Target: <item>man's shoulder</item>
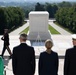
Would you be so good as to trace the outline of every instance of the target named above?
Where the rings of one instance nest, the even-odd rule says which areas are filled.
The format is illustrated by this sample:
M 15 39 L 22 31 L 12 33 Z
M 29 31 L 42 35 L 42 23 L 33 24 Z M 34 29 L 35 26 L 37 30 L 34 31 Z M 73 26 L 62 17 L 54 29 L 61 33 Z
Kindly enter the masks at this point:
M 73 51 L 73 46 L 72 48 L 69 48 L 65 51 L 68 53 Z
M 73 46 L 72 48 L 68 48 L 67 51 L 69 51 L 73 50 Z
M 35 53 L 35 51 L 33 47 L 31 46 L 27 46 L 27 51 L 30 53 Z
M 34 48 L 32 46 L 26 45 L 30 48 Z
M 28 49 L 32 51 L 34 51 L 34 48 L 32 46 L 28 46 Z
M 16 49 L 20 47 L 20 45 L 18 45 L 13 48 L 14 49 Z
M 35 49 L 31 46 L 27 45 L 28 48 L 33 49 Z

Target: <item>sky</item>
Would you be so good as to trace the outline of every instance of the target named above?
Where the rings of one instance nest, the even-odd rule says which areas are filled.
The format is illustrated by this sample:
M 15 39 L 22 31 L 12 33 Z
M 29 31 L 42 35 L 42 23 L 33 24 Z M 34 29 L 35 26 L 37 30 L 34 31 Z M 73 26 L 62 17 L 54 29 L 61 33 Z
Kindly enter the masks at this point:
M 18 2 L 28 1 L 28 2 L 32 1 L 43 2 L 52 2 L 50 1 L 54 2 L 58 2 L 67 1 L 71 1 L 76 2 L 76 0 L 0 0 L 1 3 L 1 1 L 8 2 L 10 1 L 11 3 L 11 1 Z
M 40 1 L 57 1 L 55 2 L 60 1 L 76 1 L 76 0 L 37 0 Z M 35 0 L 25 0 L 28 1 L 37 1 Z

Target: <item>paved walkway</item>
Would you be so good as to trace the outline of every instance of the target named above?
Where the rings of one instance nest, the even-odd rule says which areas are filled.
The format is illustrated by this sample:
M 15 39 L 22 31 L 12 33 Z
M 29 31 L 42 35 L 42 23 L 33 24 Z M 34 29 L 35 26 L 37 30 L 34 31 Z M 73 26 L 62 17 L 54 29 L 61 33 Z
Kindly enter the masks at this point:
M 21 32 L 26 28 L 29 26 L 29 22 L 28 22 L 19 28 L 11 32 L 10 35 L 17 35 Z
M 64 57 L 65 51 L 66 49 L 72 47 L 72 42 L 71 38 L 72 40 L 71 35 L 65 35 L 67 36 L 63 35 L 51 35 L 51 37 L 53 41 L 54 45 L 52 49 L 58 53 L 58 55 L 63 55 Z M 14 35 L 16 36 L 9 36 L 10 38 L 10 48 L 12 52 L 13 47 L 14 47 L 20 44 L 19 37 L 19 35 Z M 41 43 L 39 47 L 39 44 L 37 45 L 33 45 L 33 46 L 35 50 L 35 55 L 39 56 L 40 53 L 44 51 L 45 51 L 45 49 L 44 45 L 41 45 Z M 1 54 L 3 46 L 3 42 L 0 38 L 0 55 Z M 27 41 L 27 44 L 30 45 L 31 44 L 30 41 Z M 9 55 L 7 51 L 6 51 L 5 55 Z M 2 36 L 0 36 L 1 39 Z
M 54 21 L 49 21 L 49 24 L 59 32 L 62 34 L 60 35 L 70 35 L 72 34 L 68 32 L 62 28 L 58 26 L 54 23 L 52 22 Z

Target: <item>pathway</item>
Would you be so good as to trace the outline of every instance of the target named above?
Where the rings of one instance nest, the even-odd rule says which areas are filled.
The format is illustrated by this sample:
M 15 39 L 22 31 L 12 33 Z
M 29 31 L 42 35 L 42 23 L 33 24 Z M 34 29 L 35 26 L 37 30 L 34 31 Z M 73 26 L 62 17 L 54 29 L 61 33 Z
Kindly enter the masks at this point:
M 20 27 L 10 33 L 10 35 L 17 35 L 21 32 L 26 28 L 29 26 L 29 22 L 27 22 L 27 23 Z
M 59 32 L 63 35 L 70 35 L 72 34 L 68 32 L 62 28 L 58 26 L 54 23 L 53 24 L 53 20 L 49 20 L 49 24 Z M 26 24 L 25 24 L 21 27 L 11 32 L 10 35 L 17 35 L 22 31 L 29 26 L 29 19 Z
M 68 32 L 62 28 L 58 26 L 54 23 L 52 22 L 54 21 L 49 21 L 49 24 L 59 32 L 62 34 L 60 35 L 70 35 L 72 34 Z

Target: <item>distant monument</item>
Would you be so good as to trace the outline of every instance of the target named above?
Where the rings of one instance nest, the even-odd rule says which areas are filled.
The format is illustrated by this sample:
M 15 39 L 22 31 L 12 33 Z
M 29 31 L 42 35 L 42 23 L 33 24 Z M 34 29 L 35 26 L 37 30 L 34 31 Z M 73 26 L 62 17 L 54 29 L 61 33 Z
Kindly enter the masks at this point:
M 40 12 L 36 11 L 33 11 L 29 13 L 29 30 L 28 39 L 31 40 L 36 40 L 37 42 L 37 40 L 41 41 L 42 40 L 51 39 L 51 36 L 49 31 L 48 30 L 48 25 L 49 13 L 45 11 L 38 11 Z

